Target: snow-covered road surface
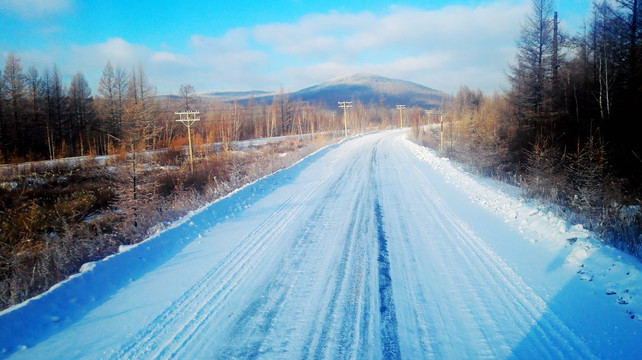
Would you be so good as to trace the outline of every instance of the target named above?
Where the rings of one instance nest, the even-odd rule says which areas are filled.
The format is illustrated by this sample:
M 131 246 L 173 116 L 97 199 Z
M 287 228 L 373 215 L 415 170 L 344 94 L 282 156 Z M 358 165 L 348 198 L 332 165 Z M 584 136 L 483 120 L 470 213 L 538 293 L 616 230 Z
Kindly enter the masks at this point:
M 228 203 L 209 206 L 182 223 L 136 247 L 88 267 L 86 271 L 38 299 L 0 315 L 0 327 L 13 322 L 11 333 L 4 331 L 0 349 L 15 359 L 107 358 L 114 359 L 274 358 L 447 359 L 482 358 L 638 358 L 642 324 L 591 281 L 584 281 L 577 273 L 579 265 L 570 261 L 571 243 L 552 245 L 532 240 L 538 234 L 471 200 L 471 193 L 417 157 L 415 145 L 409 144 L 402 131 L 373 134 L 351 139 L 313 155 L 293 168 L 264 179 L 224 200 Z M 619 259 L 634 275 L 639 274 L 639 264 Z M 518 218 L 520 209 L 511 209 Z

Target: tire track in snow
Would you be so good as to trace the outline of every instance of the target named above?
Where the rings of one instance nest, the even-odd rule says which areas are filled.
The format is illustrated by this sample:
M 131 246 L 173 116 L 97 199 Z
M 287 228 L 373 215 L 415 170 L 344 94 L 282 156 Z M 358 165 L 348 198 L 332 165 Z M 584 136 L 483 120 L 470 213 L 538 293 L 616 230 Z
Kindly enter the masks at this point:
M 351 268 L 349 266 L 353 259 L 354 255 L 351 249 L 358 236 L 357 225 L 362 224 L 362 220 L 365 216 L 363 203 L 367 196 L 366 188 L 361 184 L 361 188 L 357 190 L 357 194 L 356 198 L 359 200 L 351 214 L 348 227 L 348 233 L 343 237 L 345 241 L 334 280 L 331 284 L 331 294 L 327 306 L 322 310 L 326 311 L 320 324 L 320 328 L 312 328 L 302 352 L 306 358 L 314 345 L 313 359 L 327 358 L 327 350 L 330 340 L 330 333 L 335 329 L 334 321 L 337 316 L 336 311 L 341 301 L 341 294 L 349 282 Z M 330 281 L 332 277 L 327 278 Z M 317 316 L 321 316 L 320 312 Z
M 230 345 L 224 349 L 218 357 L 227 358 L 255 358 L 261 355 L 266 349 L 261 349 L 275 319 L 283 309 L 283 305 L 294 290 L 294 286 L 300 278 L 301 274 L 298 269 L 308 256 L 311 250 L 311 243 L 314 243 L 314 224 L 319 223 L 324 216 L 328 208 L 327 202 L 321 202 L 308 219 L 302 230 L 293 237 L 297 240 L 292 246 L 283 260 L 275 269 L 277 273 L 265 288 L 259 289 L 256 293 L 257 298 L 239 318 L 234 320 L 234 325 L 230 333 Z M 329 187 L 325 197 L 332 197 L 336 195 L 344 179 L 351 171 L 353 167 L 347 167 L 341 174 Z M 253 332 L 252 337 L 245 346 L 239 346 L 238 341 L 244 341 L 249 332 Z M 257 324 L 255 316 L 265 314 L 259 317 L 261 321 Z
M 392 282 L 390 274 L 390 268 L 389 255 L 387 247 L 387 240 L 383 228 L 383 219 L 378 199 L 375 204 L 375 214 L 378 240 L 378 271 L 380 310 L 380 315 L 382 350 L 384 359 L 400 359 L 401 357 L 399 346 L 398 329 L 395 307 L 392 291 Z
M 172 304 L 146 327 L 137 334 L 131 341 L 111 358 L 116 359 L 161 358 L 172 358 L 179 349 L 195 334 L 205 321 L 217 311 L 222 304 L 239 285 L 239 279 L 243 279 L 244 275 L 256 267 L 253 257 L 260 255 L 263 248 L 287 229 L 287 225 L 294 220 L 305 202 L 311 198 L 315 191 L 324 181 L 331 172 L 323 171 L 318 181 L 307 184 L 280 205 L 276 211 L 262 223 L 216 266 Z
M 412 222 L 407 216 L 394 218 L 389 220 L 388 227 L 392 232 L 401 235 L 395 238 L 391 248 L 397 259 L 404 266 L 396 266 L 397 272 L 396 276 L 400 284 L 398 298 L 405 299 L 397 312 L 398 322 L 402 327 L 399 334 L 400 346 L 405 358 L 417 358 L 426 359 L 435 358 L 437 353 L 443 358 L 442 342 L 434 341 L 439 329 L 447 329 L 447 312 L 437 311 L 431 313 L 429 309 L 439 309 L 442 304 L 439 297 L 429 292 L 427 288 L 430 284 L 424 283 L 421 278 L 422 272 L 426 272 L 423 266 L 430 258 L 421 258 L 420 254 L 421 244 L 416 243 L 416 239 L 424 239 L 428 234 L 424 233 L 426 219 Z M 382 147 L 383 155 L 388 174 L 395 174 L 399 179 L 408 177 L 409 173 L 407 167 L 394 166 L 399 163 L 398 159 L 389 160 L 389 148 Z M 408 211 L 408 204 L 399 204 L 395 202 L 386 202 L 385 210 L 395 214 L 401 214 Z M 391 191 L 395 197 L 400 196 Z M 381 199 L 385 202 L 385 197 Z M 393 145 L 398 148 L 397 144 Z
M 373 195 L 370 188 L 364 183 L 363 192 L 357 196 L 359 217 L 350 236 L 352 236 L 350 254 L 349 269 L 342 293 L 341 304 L 341 314 L 342 320 L 339 327 L 336 353 L 332 354 L 332 358 L 366 358 L 372 350 L 364 345 L 371 332 L 370 313 L 375 306 L 370 289 L 374 272 L 372 263 L 376 250 L 369 234 L 374 234 L 374 224 L 370 212 Z
M 140 357 L 171 358 L 181 353 L 181 349 L 192 348 L 204 324 L 222 307 L 224 303 L 241 284 L 243 278 L 255 268 L 255 257 L 265 256 L 283 234 L 290 230 L 289 226 L 298 215 L 314 194 L 318 192 L 319 187 L 328 186 L 327 192 L 332 196 L 336 196 L 338 190 L 342 185 L 344 178 L 353 174 L 354 163 L 344 168 L 338 177 L 329 185 L 325 185 L 332 172 L 328 170 L 337 164 L 330 162 L 319 172 L 320 176 L 312 183 L 305 186 L 287 200 L 266 220 L 262 223 L 249 235 L 223 260 L 160 315 L 145 329 L 138 333 L 114 358 L 136 358 Z M 254 302 L 257 315 L 260 311 L 262 321 L 257 328 L 262 330 L 255 337 L 265 336 L 280 306 L 287 297 L 288 293 L 281 292 L 268 295 L 265 299 L 279 299 L 275 302 L 263 301 Z M 260 341 L 250 344 L 251 351 L 244 353 L 250 357 L 256 356 L 260 347 Z M 281 283 L 272 282 L 270 291 L 287 288 Z M 317 209 L 312 220 L 324 209 Z M 272 307 L 265 311 L 266 306 Z M 265 318 L 262 314 L 269 314 Z M 281 277 L 284 281 L 289 279 Z
M 513 321 L 515 329 L 521 332 L 522 339 L 529 334 L 537 334 L 529 336 L 528 341 L 534 342 L 526 348 L 534 353 L 524 355 L 540 358 L 573 358 L 590 359 L 595 357 L 581 339 L 576 335 L 553 313 L 547 310 L 547 305 L 506 263 L 464 224 L 450 213 L 437 192 L 423 173 L 417 169 L 418 176 L 413 177 L 416 184 L 420 184 L 424 190 L 416 192 L 428 206 L 424 207 L 430 213 L 430 220 L 437 225 L 448 242 L 448 246 L 434 247 L 442 253 L 431 257 L 435 261 L 442 262 L 439 268 L 447 270 L 441 275 L 459 282 L 459 291 L 461 296 L 472 296 L 471 303 L 484 304 L 484 306 L 475 305 L 467 309 L 478 323 L 479 336 L 489 357 L 503 357 L 510 354 L 514 339 L 503 338 L 504 348 L 497 346 L 501 341 L 496 337 L 503 337 L 502 329 L 498 328 L 494 318 L 498 315 Z M 452 270 L 458 264 L 464 264 L 469 270 L 464 268 Z M 492 341 L 493 347 L 486 341 Z
M 345 210 L 334 215 L 336 230 L 335 234 L 330 236 L 340 243 L 340 250 L 333 256 L 338 260 L 329 266 L 325 281 L 320 290 L 317 310 L 310 315 L 311 323 L 299 353 L 302 359 L 343 358 L 372 358 L 377 352 L 373 342 L 375 333 L 372 312 L 376 304 L 371 288 L 376 285 L 376 272 L 373 262 L 376 258 L 374 222 L 372 218 L 373 194 L 368 177 L 361 176 L 368 173 L 369 146 L 350 156 L 348 161 L 357 165 L 342 185 L 342 197 L 331 200 Z M 343 213 L 349 216 L 345 223 L 336 216 Z
M 350 213 L 351 218 L 335 280 L 331 287 L 332 291 L 319 327 L 312 328 L 303 352 L 314 359 L 327 358 L 345 358 L 364 357 L 367 353 L 372 357 L 377 356 L 373 348 L 371 330 L 373 320 L 379 319 L 378 330 L 379 356 L 386 359 L 401 359 L 398 336 L 398 327 L 393 296 L 386 236 L 383 230 L 383 214 L 378 198 L 378 188 L 375 174 L 377 166 L 376 156 L 377 142 L 371 146 L 372 151 L 362 154 L 359 161 L 364 168 L 359 174 L 366 173 L 359 185 L 359 189 L 353 199 L 356 200 Z M 371 285 L 376 287 L 377 299 L 371 300 Z M 363 267 L 374 270 L 371 274 L 363 274 Z M 373 311 L 378 303 L 378 317 Z M 371 265 L 370 258 L 376 261 L 376 265 Z M 308 353 L 313 346 L 314 353 Z M 331 353 L 330 346 L 336 347 Z
M 405 258 L 409 260 L 403 268 L 402 273 L 398 275 L 403 281 L 408 299 L 408 304 L 415 304 L 411 307 L 412 315 L 412 323 L 415 329 L 411 329 L 415 337 L 411 339 L 407 338 L 403 340 L 408 342 L 416 340 L 416 342 L 412 348 L 414 352 L 419 353 L 415 356 L 422 359 L 433 358 L 440 353 L 440 344 L 437 342 L 430 342 L 431 338 L 435 336 L 437 328 L 445 328 L 443 313 L 438 312 L 434 318 L 429 318 L 418 304 L 429 304 L 429 308 L 435 308 L 439 306 L 438 300 L 435 296 L 426 297 L 424 286 L 418 278 L 417 273 L 419 262 L 416 251 L 408 236 L 402 236 L 403 244 L 397 250 L 402 251 Z M 409 234 L 410 229 L 406 226 L 406 222 L 399 222 L 401 234 Z
M 383 358 L 388 359 L 400 359 L 401 357 L 399 346 L 398 330 L 398 326 L 392 288 L 392 280 L 390 274 L 390 262 L 386 235 L 383 229 L 383 216 L 378 196 L 378 189 L 375 176 L 375 169 L 377 165 L 377 147 L 380 142 L 376 142 L 372 153 L 370 178 L 375 196 L 374 205 L 374 215 L 376 230 L 378 249 L 377 264 L 378 262 L 378 284 L 380 307 L 380 319 L 382 350 Z

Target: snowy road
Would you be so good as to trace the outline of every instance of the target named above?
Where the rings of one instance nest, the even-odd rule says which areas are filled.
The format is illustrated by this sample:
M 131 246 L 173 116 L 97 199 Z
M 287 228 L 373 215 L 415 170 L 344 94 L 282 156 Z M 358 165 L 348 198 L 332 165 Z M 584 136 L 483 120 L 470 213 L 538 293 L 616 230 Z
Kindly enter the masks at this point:
M 281 179 L 263 179 L 251 192 L 263 194 L 236 201 L 227 212 L 208 207 L 164 237 L 185 243 L 157 256 L 153 240 L 107 260 L 78 278 L 111 269 L 124 274 L 110 286 L 87 279 L 59 292 L 67 295 L 73 291 L 98 292 L 87 300 L 54 298 L 56 305 L 31 304 L 40 314 L 35 320 L 43 330 L 33 330 L 18 341 L 1 344 L 12 358 L 109 358 L 114 359 L 271 358 L 452 359 L 475 358 L 637 358 L 641 322 L 623 317 L 621 309 L 576 274 L 568 264 L 555 266 L 557 253 L 544 246 L 535 246 L 511 223 L 475 203 L 412 152 L 403 132 L 377 133 L 348 140 L 281 174 Z M 130 255 L 128 260 L 116 261 L 133 250 L 151 255 Z

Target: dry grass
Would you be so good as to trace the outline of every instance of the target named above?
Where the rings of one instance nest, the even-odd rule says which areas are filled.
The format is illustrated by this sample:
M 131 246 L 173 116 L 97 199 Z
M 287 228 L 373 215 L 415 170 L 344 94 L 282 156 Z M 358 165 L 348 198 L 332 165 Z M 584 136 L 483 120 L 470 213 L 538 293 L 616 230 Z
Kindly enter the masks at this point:
M 247 183 L 290 165 L 315 150 L 330 143 L 332 139 L 320 138 L 311 142 L 287 141 L 245 151 L 226 151 L 218 153 L 196 153 L 194 172 L 190 171 L 189 160 L 182 151 L 172 149 L 147 156 L 135 165 L 136 183 L 136 197 L 133 196 L 133 166 L 125 154 L 101 165 L 92 160 L 72 165 L 62 163 L 44 168 L 24 167 L 19 171 L 6 171 L 0 183 L 0 309 L 6 308 L 38 294 L 77 271 L 85 262 L 98 260 L 117 251 L 120 245 L 140 242 L 153 232 L 190 211 L 216 199 Z

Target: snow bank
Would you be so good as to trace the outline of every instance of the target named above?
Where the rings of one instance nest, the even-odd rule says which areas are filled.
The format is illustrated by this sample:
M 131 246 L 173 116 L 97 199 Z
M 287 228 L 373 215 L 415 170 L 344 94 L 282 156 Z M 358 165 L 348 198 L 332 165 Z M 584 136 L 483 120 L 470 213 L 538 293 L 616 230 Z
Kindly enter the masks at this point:
M 9 354 L 26 347 L 30 347 L 52 334 L 62 330 L 105 301 L 123 286 L 162 264 L 180 251 L 188 244 L 199 237 L 206 230 L 232 216 L 271 193 L 275 188 L 289 183 L 299 175 L 302 170 L 332 149 L 336 148 L 340 143 L 320 149 L 286 169 L 271 174 L 245 186 L 179 220 L 163 231 L 158 232 L 139 244 L 121 247 L 119 253 L 108 257 L 100 261 L 85 264 L 79 273 L 52 287 L 47 292 L 0 312 L 0 354 Z
M 564 266 L 571 267 L 575 271 L 580 280 L 591 282 L 596 292 L 613 297 L 613 302 L 623 306 L 623 311 L 628 317 L 642 321 L 642 266 L 637 258 L 606 245 L 592 232 L 587 230 L 580 224 L 572 224 L 552 213 L 542 209 L 532 202 L 519 197 L 520 189 L 510 185 L 487 179 L 481 179 L 469 174 L 445 158 L 439 157 L 433 150 L 418 145 L 406 139 L 404 143 L 418 158 L 426 162 L 442 175 L 446 180 L 462 190 L 471 200 L 504 217 L 505 222 L 515 227 L 521 232 L 530 236 L 527 240 L 535 246 L 544 246 L 556 252 L 570 251 L 564 259 Z

